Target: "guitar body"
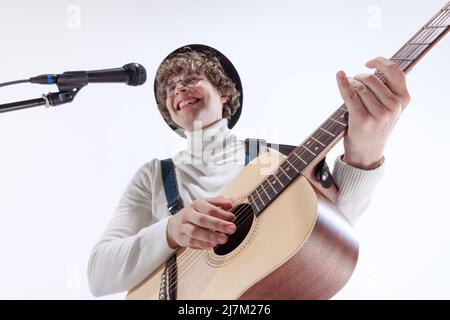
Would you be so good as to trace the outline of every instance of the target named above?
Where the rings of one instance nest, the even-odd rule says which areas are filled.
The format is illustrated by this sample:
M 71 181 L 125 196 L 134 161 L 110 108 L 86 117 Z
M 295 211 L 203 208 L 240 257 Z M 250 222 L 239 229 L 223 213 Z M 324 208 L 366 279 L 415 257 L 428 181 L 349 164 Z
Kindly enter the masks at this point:
M 331 202 L 316 192 L 306 178 L 300 175 L 259 215 L 249 214 L 245 222 L 244 231 L 229 240 L 220 251 L 184 248 L 177 251 L 176 299 L 328 299 L 338 292 L 349 279 L 356 265 L 358 254 L 358 245 L 353 229 L 345 217 L 335 209 Z M 260 180 L 280 164 L 285 157 L 277 152 L 271 151 L 261 155 L 244 168 L 237 178 L 221 194 L 240 203 Z M 127 299 L 158 299 L 165 266 L 163 264 L 138 286 L 129 292 Z M 250 205 L 243 203 L 235 210 L 250 209 Z

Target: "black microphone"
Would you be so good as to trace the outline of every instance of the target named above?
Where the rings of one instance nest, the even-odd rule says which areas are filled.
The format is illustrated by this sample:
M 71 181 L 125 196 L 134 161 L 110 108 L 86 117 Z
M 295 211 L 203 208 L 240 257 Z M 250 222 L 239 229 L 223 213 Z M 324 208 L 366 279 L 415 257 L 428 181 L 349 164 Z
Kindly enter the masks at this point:
M 144 67 L 137 63 L 129 63 L 120 68 L 86 71 L 69 71 L 62 74 L 46 74 L 32 77 L 28 80 L 32 83 L 43 84 L 57 84 L 61 91 L 65 88 L 80 87 L 87 85 L 89 83 L 125 83 L 132 86 L 138 86 L 144 84 L 146 80 L 146 71 Z

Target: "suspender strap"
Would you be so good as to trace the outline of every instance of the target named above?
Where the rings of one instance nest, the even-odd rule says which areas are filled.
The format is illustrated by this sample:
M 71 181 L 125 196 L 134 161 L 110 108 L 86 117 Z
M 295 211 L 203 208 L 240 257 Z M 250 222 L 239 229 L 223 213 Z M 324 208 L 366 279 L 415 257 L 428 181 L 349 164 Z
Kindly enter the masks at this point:
M 183 208 L 183 203 L 179 194 L 176 176 L 175 169 L 172 159 L 169 158 L 161 161 L 162 176 L 168 209 L 173 216 L 175 214 Z M 175 253 L 166 261 L 164 273 L 161 275 L 159 299 L 162 300 L 175 300 L 177 297 L 177 286 L 176 281 L 178 277 L 177 268 L 177 257 Z
M 246 165 L 259 155 L 267 150 L 267 145 L 265 140 L 263 139 L 257 139 L 247 138 L 245 141 L 245 165 Z
M 167 203 L 168 209 L 172 215 L 176 214 L 179 211 L 184 207 L 182 200 L 179 194 L 177 183 L 176 175 L 174 165 L 172 159 L 168 158 L 170 159 L 161 160 L 162 177 Z

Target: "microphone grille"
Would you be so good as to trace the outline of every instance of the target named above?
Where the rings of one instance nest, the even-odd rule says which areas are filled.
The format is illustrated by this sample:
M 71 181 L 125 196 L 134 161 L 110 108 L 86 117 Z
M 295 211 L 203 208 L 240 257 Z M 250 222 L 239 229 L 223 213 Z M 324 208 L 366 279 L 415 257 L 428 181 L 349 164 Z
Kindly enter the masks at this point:
M 145 83 L 147 77 L 145 68 L 141 65 L 137 63 L 130 63 L 123 66 L 123 68 L 127 71 L 129 75 L 129 79 L 127 83 L 128 85 L 137 86 L 141 85 Z

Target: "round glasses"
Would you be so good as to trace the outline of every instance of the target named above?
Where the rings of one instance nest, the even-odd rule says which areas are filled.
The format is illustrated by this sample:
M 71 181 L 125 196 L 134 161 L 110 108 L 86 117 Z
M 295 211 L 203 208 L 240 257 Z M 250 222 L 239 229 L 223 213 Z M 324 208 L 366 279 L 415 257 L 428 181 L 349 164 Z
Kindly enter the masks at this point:
M 182 83 L 183 86 L 188 87 L 193 87 L 197 85 L 199 81 L 203 80 L 204 79 L 200 78 L 198 74 L 186 74 L 182 75 L 180 80 L 176 81 L 169 81 L 166 85 L 164 90 L 167 98 L 173 97 L 175 94 L 175 90 L 178 83 Z

